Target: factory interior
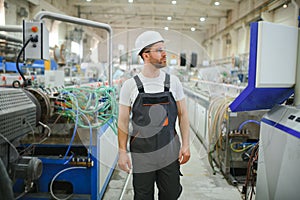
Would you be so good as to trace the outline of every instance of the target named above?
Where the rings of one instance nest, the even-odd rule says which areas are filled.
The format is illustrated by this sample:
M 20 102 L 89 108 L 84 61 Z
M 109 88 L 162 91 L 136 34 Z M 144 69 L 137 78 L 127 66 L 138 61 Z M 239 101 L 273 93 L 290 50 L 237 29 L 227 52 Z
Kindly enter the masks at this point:
M 167 66 L 160 70 L 177 77 L 182 84 L 189 121 L 191 158 L 187 163 L 180 165 L 182 192 L 178 200 L 298 200 L 300 185 L 300 49 L 300 0 L 0 0 L 0 200 L 43 200 L 49 199 L 64 200 L 134 200 L 133 175 L 125 172 L 119 167 L 118 124 L 120 90 L 124 82 L 141 73 L 144 61 L 138 54 L 135 44 L 137 36 L 146 31 L 157 31 L 164 39 Z M 158 197 L 159 189 L 155 188 L 154 199 L 167 200 Z M 180 133 L 178 119 L 176 129 Z

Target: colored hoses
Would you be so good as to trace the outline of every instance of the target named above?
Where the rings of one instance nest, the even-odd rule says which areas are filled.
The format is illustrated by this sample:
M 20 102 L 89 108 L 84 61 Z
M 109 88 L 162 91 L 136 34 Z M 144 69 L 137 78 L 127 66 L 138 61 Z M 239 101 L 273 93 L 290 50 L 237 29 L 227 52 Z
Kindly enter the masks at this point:
M 68 148 L 65 154 L 64 159 L 66 159 L 69 153 L 72 144 L 75 138 L 76 133 L 78 127 L 89 128 L 90 134 L 90 146 L 88 154 L 88 158 L 90 158 L 92 142 L 92 128 L 99 128 L 106 124 L 107 124 L 111 127 L 115 134 L 117 134 L 116 121 L 117 123 L 117 105 L 115 91 L 115 87 L 108 87 L 104 86 L 96 88 L 90 87 L 75 87 L 65 88 L 60 90 L 60 95 L 56 103 L 57 112 L 62 116 L 69 118 L 74 121 L 75 125 L 72 137 Z M 67 164 L 70 159 L 64 163 Z

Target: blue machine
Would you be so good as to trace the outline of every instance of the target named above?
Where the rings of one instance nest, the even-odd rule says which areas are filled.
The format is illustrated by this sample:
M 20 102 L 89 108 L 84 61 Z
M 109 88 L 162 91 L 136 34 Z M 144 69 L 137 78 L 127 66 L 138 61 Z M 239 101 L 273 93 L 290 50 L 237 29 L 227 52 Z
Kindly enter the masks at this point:
M 300 110 L 294 107 L 286 106 L 275 106 L 270 112 L 266 114 L 262 120 L 261 127 L 258 165 L 256 191 L 256 200 L 263 200 L 268 199 L 279 200 L 284 199 L 295 200 L 299 200 L 300 172 L 299 174 L 300 158 Z
M 231 103 L 230 108 L 233 112 L 243 111 L 247 111 L 265 109 L 270 109 L 275 105 L 283 102 L 292 95 L 294 91 L 295 77 L 297 50 L 297 28 L 265 22 L 257 22 L 251 24 L 249 67 L 248 78 L 248 85 L 235 100 Z
M 41 72 L 41 74 L 44 74 L 44 60 L 36 60 L 30 65 L 23 66 L 25 65 L 23 63 L 19 63 L 19 66 L 21 70 L 24 70 L 25 67 L 28 68 L 35 69 L 39 69 Z M 16 67 L 16 63 L 14 62 L 5 62 L 2 64 L 1 58 L 0 60 L 0 69 L 4 70 L 8 72 L 13 72 L 17 73 L 18 72 Z M 57 70 L 57 63 L 52 59 L 50 60 L 51 66 L 51 70 Z
M 35 155 L 43 162 L 43 171 L 41 177 L 34 183 L 36 184 L 32 190 L 21 198 L 19 199 L 51 199 L 51 194 L 56 197 L 64 199 L 69 196 L 73 199 L 87 200 L 102 199 L 107 186 L 117 161 L 117 148 L 115 144 L 117 143 L 117 137 L 108 124 L 106 124 L 97 131 L 93 132 L 93 143 L 90 148 L 89 144 L 73 144 L 70 149 L 70 155 L 65 160 L 62 156 L 67 151 L 68 145 L 47 144 L 35 146 Z M 15 194 L 21 194 L 24 190 L 24 180 L 20 179 L 14 184 L 14 190 Z M 84 143 L 89 140 L 89 133 L 79 131 L 79 134 L 75 140 Z M 91 147 L 91 156 L 89 158 L 88 151 Z
M 299 172 L 300 158 L 299 154 L 300 148 L 300 112 L 299 108 L 287 105 L 280 105 L 295 92 L 295 97 L 298 91 L 293 88 L 299 84 L 299 77 L 295 76 L 297 68 L 298 50 L 298 28 L 289 26 L 265 22 L 259 22 L 251 24 L 250 54 L 249 67 L 249 80 L 248 85 L 236 99 L 231 103 L 230 108 L 233 111 L 248 111 L 264 109 L 272 109 L 264 115 L 260 122 L 261 126 L 260 131 L 258 160 L 257 165 L 257 177 L 255 197 L 258 200 L 263 200 L 267 199 L 278 200 L 285 199 L 294 200 L 299 199 L 299 194 L 300 176 Z

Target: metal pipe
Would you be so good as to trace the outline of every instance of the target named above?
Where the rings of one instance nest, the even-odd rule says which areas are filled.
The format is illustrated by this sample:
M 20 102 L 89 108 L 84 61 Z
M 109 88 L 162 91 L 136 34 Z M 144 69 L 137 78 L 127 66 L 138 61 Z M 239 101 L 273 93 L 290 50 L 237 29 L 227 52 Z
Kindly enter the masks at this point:
M 11 32 L 21 32 L 23 31 L 22 26 L 14 25 L 0 25 L 0 31 Z
M 112 29 L 110 25 L 103 23 L 93 21 L 75 17 L 59 14 L 46 11 L 40 11 L 42 12 L 38 12 L 34 17 L 35 20 L 40 20 L 44 18 L 52 19 L 67 22 L 81 25 L 90 26 L 95 28 L 99 28 L 104 29 L 108 32 L 109 39 L 108 37 L 108 45 L 109 55 L 108 60 L 109 74 L 108 81 L 110 86 L 112 86 Z
M 130 172 L 127 176 L 125 183 L 122 190 L 121 194 L 119 198 L 119 200 L 122 200 L 123 198 L 127 187 L 131 176 L 131 174 Z
M 13 42 L 21 43 L 22 45 L 23 41 L 21 39 L 17 39 L 17 38 L 2 34 L 0 34 L 0 39 L 2 39 Z

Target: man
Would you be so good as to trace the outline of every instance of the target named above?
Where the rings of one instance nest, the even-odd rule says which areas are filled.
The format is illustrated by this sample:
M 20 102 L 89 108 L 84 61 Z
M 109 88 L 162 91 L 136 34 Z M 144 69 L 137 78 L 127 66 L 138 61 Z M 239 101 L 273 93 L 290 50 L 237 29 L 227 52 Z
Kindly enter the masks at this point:
M 158 32 L 152 31 L 147 31 L 138 36 L 135 43 L 138 53 L 144 61 L 144 66 L 140 73 L 132 78 L 125 81 L 120 91 L 118 129 L 119 153 L 119 159 L 118 164 L 120 168 L 128 173 L 132 170 L 133 176 L 134 200 L 154 200 L 154 183 L 156 183 L 159 191 L 158 195 L 160 200 L 175 200 L 180 196 L 182 189 L 180 182 L 180 165 L 185 163 L 190 159 L 189 138 L 189 124 L 184 95 L 181 83 L 177 77 L 165 73 L 160 69 L 166 67 L 166 53 L 164 44 L 164 40 Z M 132 161 L 127 153 L 127 145 L 129 130 L 130 113 L 132 116 L 132 131 L 129 144 Z M 175 123 L 178 115 L 181 137 L 181 145 L 175 129 Z

